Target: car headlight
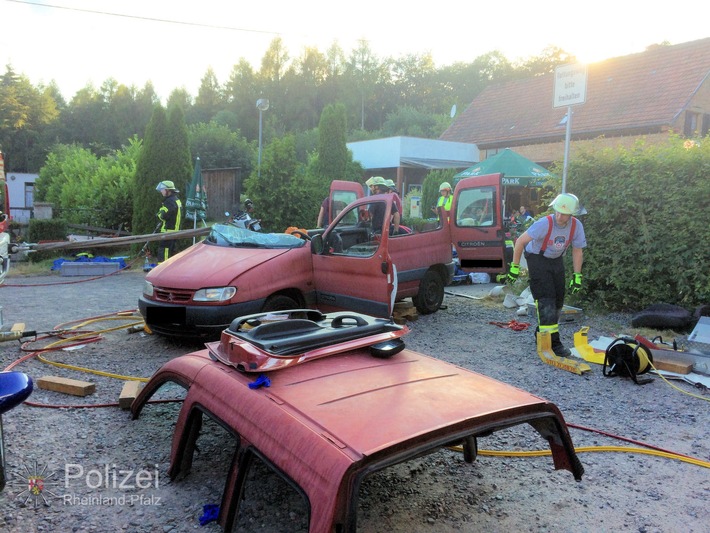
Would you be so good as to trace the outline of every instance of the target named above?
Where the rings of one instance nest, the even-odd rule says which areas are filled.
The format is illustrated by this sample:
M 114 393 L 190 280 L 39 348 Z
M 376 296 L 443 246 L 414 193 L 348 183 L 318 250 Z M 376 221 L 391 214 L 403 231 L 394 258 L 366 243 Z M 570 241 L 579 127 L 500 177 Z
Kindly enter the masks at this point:
M 146 297 L 152 297 L 154 292 L 152 283 L 148 282 L 149 281 L 144 281 L 143 290 L 143 295 Z
M 221 302 L 230 300 L 235 295 L 238 290 L 234 287 L 219 287 L 217 288 L 207 288 L 196 291 L 193 297 L 193 301 L 208 302 Z

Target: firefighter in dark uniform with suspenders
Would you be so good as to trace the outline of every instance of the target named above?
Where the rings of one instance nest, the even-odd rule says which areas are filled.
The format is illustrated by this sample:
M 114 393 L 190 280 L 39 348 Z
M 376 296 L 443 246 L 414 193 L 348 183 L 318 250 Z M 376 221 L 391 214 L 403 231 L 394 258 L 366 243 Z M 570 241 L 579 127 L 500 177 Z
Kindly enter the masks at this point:
M 586 213 L 575 194 L 563 193 L 558 195 L 550 205 L 554 209 L 554 214 L 542 218 L 533 223 L 517 240 L 514 247 L 513 260 L 506 280 L 511 284 L 518 278 L 520 257 L 524 252 L 528 267 L 530 290 L 536 304 L 539 331 L 549 333 L 553 352 L 559 357 L 569 357 L 572 353 L 560 341 L 558 323 L 564 302 L 565 290 L 565 273 L 563 257 L 568 247 L 572 246 L 573 276 L 568 287 L 573 292 L 580 290 L 582 281 L 583 250 L 586 246 L 586 239 L 582 223 L 574 216 Z

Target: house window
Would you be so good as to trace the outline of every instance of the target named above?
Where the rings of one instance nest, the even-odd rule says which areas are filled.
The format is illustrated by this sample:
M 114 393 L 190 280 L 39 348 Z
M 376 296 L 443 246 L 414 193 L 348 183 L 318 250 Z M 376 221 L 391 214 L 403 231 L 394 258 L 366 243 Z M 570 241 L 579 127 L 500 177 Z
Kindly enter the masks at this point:
M 703 137 L 707 136 L 710 131 L 710 114 L 704 114 L 703 116 L 701 132 L 701 137 Z
M 693 137 L 697 135 L 698 131 L 699 124 L 700 114 L 698 113 L 687 111 L 685 117 L 684 136 L 689 137 Z
M 24 195 L 25 199 L 24 207 L 33 207 L 34 203 L 33 198 L 34 200 L 34 183 L 25 183 L 24 191 Z

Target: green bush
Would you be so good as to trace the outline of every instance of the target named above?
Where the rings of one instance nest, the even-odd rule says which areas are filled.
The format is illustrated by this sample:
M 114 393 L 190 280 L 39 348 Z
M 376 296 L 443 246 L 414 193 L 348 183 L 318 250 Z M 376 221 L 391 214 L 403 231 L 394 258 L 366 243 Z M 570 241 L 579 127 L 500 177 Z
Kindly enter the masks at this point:
M 567 191 L 578 195 L 589 213 L 582 217 L 588 243 L 583 268 L 585 277 L 583 298 L 610 309 L 623 310 L 640 310 L 654 303 L 664 302 L 682 306 L 688 309 L 710 302 L 710 245 L 710 210 L 707 206 L 710 190 L 710 138 L 695 143 L 671 136 L 666 144 L 659 146 L 647 146 L 641 141 L 631 149 L 621 148 L 578 154 L 570 163 Z
M 68 233 L 68 229 L 67 222 L 62 219 L 31 219 L 29 225 L 29 241 L 35 243 L 42 241 L 65 241 Z
M 31 243 L 39 243 L 45 241 L 65 241 L 68 233 L 68 229 L 67 222 L 63 219 L 31 219 L 29 223 L 28 240 Z M 39 262 L 57 256 L 58 251 L 49 251 L 41 252 L 31 252 L 28 257 L 31 262 Z

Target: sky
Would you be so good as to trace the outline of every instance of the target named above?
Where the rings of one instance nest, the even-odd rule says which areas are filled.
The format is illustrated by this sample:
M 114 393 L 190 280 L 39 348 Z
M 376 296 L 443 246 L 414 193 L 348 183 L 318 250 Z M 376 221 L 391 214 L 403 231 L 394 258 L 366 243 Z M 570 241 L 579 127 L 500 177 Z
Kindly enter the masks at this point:
M 349 2 L 326 0 L 204 0 L 195 3 L 177 0 L 0 0 L 0 57 L 3 74 L 7 65 L 36 85 L 55 81 L 66 100 L 90 83 L 97 89 L 109 78 L 140 89 L 150 80 L 163 102 L 175 88 L 184 88 L 194 97 L 208 68 L 212 67 L 220 84 L 227 82 L 233 66 L 244 57 L 257 71 L 272 39 L 280 36 L 291 58 L 300 56 L 305 47 L 315 47 L 323 53 L 336 41 L 347 56 L 364 38 L 378 59 L 430 53 L 437 67 L 468 61 L 496 49 L 513 62 L 541 54 L 546 47 L 556 46 L 588 63 L 638 52 L 664 41 L 674 44 L 710 37 L 708 25 L 702 22 L 710 16 L 710 1 L 690 0 L 677 4 L 631 0 L 598 0 L 586 3 L 542 0 L 466 1 L 401 2 L 390 0 L 360 0 Z

